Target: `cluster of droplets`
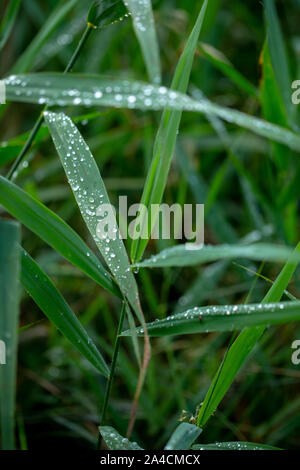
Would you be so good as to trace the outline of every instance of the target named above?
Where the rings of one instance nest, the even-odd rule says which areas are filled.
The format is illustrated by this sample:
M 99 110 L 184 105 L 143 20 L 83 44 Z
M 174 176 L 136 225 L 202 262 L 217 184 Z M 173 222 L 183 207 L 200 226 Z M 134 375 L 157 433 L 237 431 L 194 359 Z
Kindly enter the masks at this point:
M 250 450 L 248 449 L 255 450 L 264 450 L 264 448 L 258 445 L 253 445 L 252 443 L 250 447 L 249 448 L 249 443 L 240 442 L 236 442 L 232 441 L 234 442 L 217 442 L 211 445 L 205 445 L 201 446 L 201 444 L 196 446 L 197 451 L 198 450 L 206 450 L 215 448 L 233 450 Z
M 147 328 L 151 331 L 183 325 L 187 322 L 193 322 L 196 320 L 198 326 L 203 325 L 203 330 L 208 332 L 209 329 L 205 330 L 205 320 L 214 316 L 230 316 L 234 318 L 235 315 L 250 315 L 258 312 L 263 313 L 275 313 L 283 310 L 289 307 L 293 307 L 292 302 L 283 302 L 279 303 L 252 304 L 242 305 L 232 305 L 218 306 L 198 307 L 194 307 L 184 312 L 171 315 L 162 320 L 156 319 L 154 322 L 147 324 Z M 141 327 L 137 329 L 137 334 L 143 334 L 145 330 Z M 299 302 L 295 303 L 299 305 Z
M 42 86 L 37 74 L 35 75 L 12 75 L 5 79 L 5 83 L 11 95 L 16 97 L 21 95 L 21 100 L 43 104 L 65 106 L 70 104 L 88 106 L 97 105 L 110 106 L 121 108 L 133 108 L 145 110 L 150 109 L 158 110 L 167 107 L 171 109 L 187 109 L 194 110 L 194 101 L 190 98 L 176 91 L 168 89 L 162 86 L 127 80 L 99 77 L 99 85 L 95 85 L 96 79 L 85 78 L 82 82 L 78 78 L 76 87 L 73 86 L 74 78 L 72 78 L 72 87 L 70 87 L 70 77 L 66 75 L 51 77 L 51 73 L 46 75 Z
M 73 123 L 68 117 L 61 113 L 59 114 L 48 112 L 44 113 L 48 124 L 56 123 L 52 131 L 53 140 L 60 155 L 70 184 L 80 210 L 97 246 L 118 283 L 122 286 L 123 293 L 126 295 L 134 290 L 133 283 L 134 279 L 130 269 L 129 263 L 123 243 L 120 239 L 115 216 L 110 219 L 110 232 L 97 231 L 98 223 L 102 220 L 103 216 L 102 211 L 98 212 L 98 209 L 104 204 L 110 206 L 108 196 L 97 167 L 88 147 Z M 87 257 L 93 256 L 94 253 L 87 251 Z
M 142 450 L 140 446 L 135 442 L 130 442 L 127 438 L 123 437 L 119 434 L 111 427 L 102 427 L 101 430 L 102 437 L 103 437 L 107 445 L 110 450 Z

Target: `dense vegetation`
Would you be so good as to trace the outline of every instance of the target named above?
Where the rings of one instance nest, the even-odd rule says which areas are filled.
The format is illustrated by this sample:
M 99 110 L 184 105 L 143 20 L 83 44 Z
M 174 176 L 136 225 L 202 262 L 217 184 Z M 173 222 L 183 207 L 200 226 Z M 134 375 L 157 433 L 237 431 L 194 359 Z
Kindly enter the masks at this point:
M 102 0 L 97 4 L 75 0 L 7 1 L 0 3 L 0 75 L 6 86 L 6 104 L 0 105 L 1 134 L 0 161 L 0 336 L 7 348 L 7 365 L 0 365 L 1 448 L 97 448 L 138 448 L 150 449 L 204 447 L 212 443 L 231 448 L 258 448 L 263 445 L 293 450 L 299 446 L 299 364 L 291 362 L 293 342 L 300 340 L 299 232 L 300 163 L 299 107 L 292 102 L 292 83 L 300 77 L 299 1 L 152 0 L 153 22 L 150 0 Z M 183 240 L 102 240 L 96 237 L 96 206 L 109 201 L 117 207 L 119 196 L 128 196 L 128 203 L 205 204 L 205 246 L 200 250 L 187 251 Z

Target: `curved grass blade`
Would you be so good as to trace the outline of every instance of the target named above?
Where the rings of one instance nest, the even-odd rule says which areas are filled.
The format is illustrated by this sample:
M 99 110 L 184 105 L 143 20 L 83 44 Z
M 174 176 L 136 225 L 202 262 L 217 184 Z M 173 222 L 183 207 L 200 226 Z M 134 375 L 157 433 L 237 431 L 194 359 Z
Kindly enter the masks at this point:
M 0 345 L 2 354 L 0 359 L 0 424 L 1 446 L 2 450 L 13 450 L 15 447 L 15 438 L 14 434 L 15 420 L 16 371 L 17 365 L 17 338 L 19 318 L 19 287 L 18 283 L 20 267 L 20 254 L 18 245 L 20 242 L 20 226 L 17 222 L 5 220 L 0 220 L 0 329 Z
M 0 25 L 0 50 L 3 48 L 9 37 L 15 22 L 21 2 L 20 0 L 10 0 L 8 7 L 4 14 L 4 17 Z
M 217 68 L 225 75 L 229 78 L 241 89 L 249 95 L 253 96 L 254 98 L 259 99 L 259 92 L 251 82 L 250 82 L 237 70 L 233 66 L 222 52 L 214 48 L 212 45 L 204 43 L 200 43 L 199 48 L 202 54 Z
M 265 330 L 264 326 L 250 328 L 244 329 L 228 350 L 212 382 L 201 407 L 198 414 L 197 423 L 198 427 L 203 427 L 211 415 L 215 410 L 231 385 L 244 362 Z M 262 303 L 278 302 L 286 288 L 297 266 L 297 262 L 288 260 L 274 283 L 264 298 Z M 293 252 L 300 253 L 300 242 Z
M 51 14 L 46 21 L 38 33 L 23 53 L 12 69 L 13 73 L 23 73 L 29 71 L 35 59 L 38 52 L 42 46 L 57 27 L 62 21 L 69 12 L 75 5 L 79 0 L 69 0 L 68 2 L 64 2 L 60 3 L 57 7 Z
M 166 445 L 164 450 L 188 450 L 201 433 L 202 429 L 194 425 L 189 423 L 183 422 L 177 427 Z
M 215 115 L 226 121 L 237 125 L 261 136 L 283 144 L 295 151 L 300 152 L 300 136 L 289 130 L 279 126 L 236 110 L 227 108 L 213 103 L 207 99 L 203 100 L 195 100 L 180 92 L 152 84 L 141 82 L 94 75 L 47 73 L 37 73 L 35 74 L 12 75 L 4 79 L 7 101 L 13 101 L 63 106 L 72 105 L 83 105 L 88 107 L 96 105 L 145 110 L 157 110 L 164 109 L 188 111 Z
M 268 120 L 283 127 L 287 128 L 288 124 L 286 112 L 282 98 L 277 85 L 275 76 L 271 61 L 268 43 L 265 41 L 261 55 L 262 77 L 260 84 L 262 109 L 264 119 Z M 273 144 L 274 153 L 278 166 L 282 171 L 286 166 L 286 162 L 287 156 L 285 147 L 279 144 Z
M 128 9 L 132 16 L 134 29 L 140 44 L 150 80 L 154 83 L 161 83 L 161 71 L 158 42 L 156 34 L 151 2 L 151 0 L 124 0 L 124 4 Z
M 214 261 L 238 258 L 245 258 L 260 261 L 262 260 L 275 262 L 286 261 L 292 255 L 295 261 L 300 260 L 300 253 L 296 253 L 288 247 L 263 243 L 259 243 L 251 245 L 205 245 L 201 248 L 197 249 L 190 244 L 183 244 L 163 250 L 162 252 L 136 264 L 133 266 L 140 267 L 147 267 L 152 268 L 161 267 L 184 266 L 199 265 Z
M 141 204 L 144 204 L 149 210 L 152 204 L 160 204 L 163 196 L 172 159 L 174 153 L 177 136 L 182 114 L 182 111 L 170 110 L 168 109 L 163 112 L 154 144 L 152 161 L 147 176 L 144 189 L 141 200 Z M 198 39 L 201 31 L 208 2 L 205 0 L 203 4 L 194 27 L 190 35 L 177 65 L 171 85 L 172 89 L 186 94 L 192 67 L 193 61 Z M 143 237 L 132 241 L 131 248 L 131 259 L 135 261 L 141 258 L 147 245 L 151 232 L 151 228 L 155 223 L 155 215 L 152 220 L 146 213 L 140 221 L 141 229 Z M 148 220 L 148 228 L 145 227 Z
M 87 21 L 88 25 L 90 25 L 94 28 L 101 29 L 123 19 L 126 16 L 127 10 L 122 0 L 101 0 L 103 1 L 93 3 L 88 13 Z
M 290 96 L 291 83 L 288 59 L 280 24 L 275 5 L 274 0 L 264 0 L 267 23 L 267 42 L 273 68 L 276 79 L 277 85 L 281 95 L 290 125 L 292 125 L 295 117 L 294 111 L 295 107 L 293 107 Z
M 264 325 L 273 325 L 296 321 L 300 321 L 300 302 L 283 302 L 279 303 L 254 304 L 238 305 L 213 306 L 201 307 L 195 307 L 184 312 L 172 315 L 164 319 L 155 321 L 147 324 L 147 330 L 150 337 L 188 334 L 197 333 L 205 333 L 215 331 L 227 331 L 240 330 L 244 328 L 254 327 Z M 143 328 L 137 328 L 136 331 L 139 336 L 143 335 Z M 128 330 L 122 333 L 122 336 L 130 336 L 132 331 Z
M 99 250 L 120 287 L 123 294 L 129 301 L 140 319 L 140 311 L 137 285 L 133 274 L 130 269 L 130 265 L 124 245 L 119 233 L 114 213 L 108 197 L 107 192 L 96 163 L 86 143 L 71 119 L 62 113 L 45 112 L 44 116 L 71 187 L 84 220 Z M 105 216 L 105 211 L 109 211 L 109 223 L 111 233 L 102 231 L 99 236 L 98 226 Z
M 46 274 L 22 247 L 21 250 L 21 267 L 22 267 L 20 279 L 22 284 L 25 289 L 48 318 L 56 327 L 95 368 L 107 378 L 109 375 L 110 371 L 101 354 L 72 310 L 63 297 Z
M 14 184 L 0 175 L 0 204 L 4 206 L 7 211 L 57 251 L 65 258 L 84 272 L 99 284 L 110 292 L 120 297 L 121 295 L 116 285 L 108 273 L 95 255 L 73 229 L 54 213 L 45 206 Z
M 45 118 L 55 145 L 61 160 L 74 195 L 86 224 L 100 251 L 119 286 L 122 293 L 127 299 L 144 329 L 144 355 L 134 399 L 128 429 L 128 436 L 130 436 L 133 427 L 138 401 L 144 381 L 147 368 L 150 358 L 150 345 L 143 313 L 140 304 L 137 285 L 133 274 L 131 270 L 124 244 L 120 236 L 114 213 L 107 194 L 106 189 L 95 161 L 86 143 L 76 127 L 70 119 L 62 113 L 58 114 L 46 112 Z M 99 235 L 98 226 L 107 216 L 110 233 L 106 234 L 102 226 Z
M 99 431 L 107 446 L 109 450 L 144 450 L 136 442 L 132 442 L 127 439 L 119 434 L 113 427 L 109 426 L 100 426 Z
M 266 450 L 282 450 L 279 448 L 258 443 L 244 442 L 232 441 L 234 442 L 217 442 L 213 444 L 197 444 L 192 446 L 192 450 L 249 450 L 253 451 Z

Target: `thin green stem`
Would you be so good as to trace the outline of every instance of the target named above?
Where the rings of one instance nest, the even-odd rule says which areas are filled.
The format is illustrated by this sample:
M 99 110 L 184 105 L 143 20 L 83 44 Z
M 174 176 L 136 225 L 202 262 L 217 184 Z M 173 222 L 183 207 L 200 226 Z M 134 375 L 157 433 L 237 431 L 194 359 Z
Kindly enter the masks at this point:
M 27 140 L 18 156 L 10 169 L 7 174 L 7 179 L 12 179 L 13 175 L 17 170 L 22 162 L 27 152 L 30 148 L 43 122 L 43 113 L 48 109 L 48 105 L 45 105 L 40 115 L 30 133 Z M 83 47 L 91 33 L 94 28 L 92 25 L 88 24 L 84 32 L 81 37 L 77 46 L 72 56 L 63 73 L 65 74 L 70 72 L 82 50 Z
M 100 424 L 103 425 L 105 418 L 111 391 L 113 379 L 114 379 L 115 372 L 118 355 L 120 342 L 120 335 L 122 331 L 124 319 L 125 318 L 126 304 L 124 300 L 123 304 L 120 317 L 119 322 L 117 333 L 114 346 L 111 366 L 110 373 L 106 385 L 104 400 L 100 421 Z M 101 441 L 100 435 L 99 434 L 98 445 L 98 450 L 100 449 Z

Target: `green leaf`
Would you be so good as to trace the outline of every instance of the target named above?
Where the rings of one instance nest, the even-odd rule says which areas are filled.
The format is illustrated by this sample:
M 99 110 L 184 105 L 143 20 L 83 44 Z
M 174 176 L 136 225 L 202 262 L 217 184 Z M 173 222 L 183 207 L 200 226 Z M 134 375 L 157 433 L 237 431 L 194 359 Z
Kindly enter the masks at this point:
M 109 426 L 100 426 L 99 431 L 107 446 L 111 450 L 143 450 L 136 442 L 132 442 L 120 435 L 113 427 Z
M 260 83 L 263 117 L 268 120 L 283 127 L 288 127 L 287 117 L 283 101 L 277 85 L 270 57 L 269 47 L 266 40 L 261 56 L 262 70 L 262 79 Z M 277 144 L 273 144 L 274 154 L 280 169 L 284 169 L 286 166 L 286 150 L 284 146 Z
M 0 365 L 0 420 L 1 446 L 3 450 L 13 450 L 15 447 L 15 438 L 14 434 L 15 420 L 16 371 L 17 365 L 17 353 L 19 314 L 19 287 L 18 283 L 20 267 L 20 253 L 18 245 L 21 237 L 20 230 L 20 226 L 17 222 L 5 220 L 0 220 L 0 329 L 0 346 L 1 350 Z
M 202 54 L 217 68 L 225 75 L 229 78 L 241 89 L 249 95 L 250 95 L 257 99 L 259 98 L 259 92 L 251 82 L 250 82 L 242 75 L 234 67 L 222 52 L 216 49 L 210 44 L 200 43 L 199 48 Z
M 286 261 L 292 255 L 294 260 L 300 260 L 300 253 L 294 253 L 290 248 L 285 246 L 262 243 L 257 243 L 252 245 L 205 245 L 201 248 L 197 249 L 197 245 L 189 244 L 183 244 L 163 250 L 162 252 L 136 264 L 133 266 L 140 267 L 148 267 L 153 268 L 162 267 L 183 266 L 200 265 L 209 262 L 220 260 L 239 258 L 246 258 L 246 259 L 271 261 L 275 262 Z
M 273 0 L 264 0 L 267 22 L 267 42 L 273 68 L 277 83 L 284 105 L 288 119 L 290 124 L 292 124 L 294 119 L 293 107 L 290 96 L 291 84 L 288 59 L 280 25 L 275 5 Z
M 217 442 L 213 444 L 197 444 L 192 447 L 193 450 L 250 450 L 254 451 L 259 450 L 281 450 L 279 448 L 258 443 L 244 442 L 232 441 L 234 442 Z
M 15 22 L 21 2 L 20 0 L 10 0 L 9 4 L 6 11 L 5 11 L 3 19 L 0 25 L 0 50 L 3 48 L 9 37 L 15 23 Z
M 102 0 L 99 2 L 97 1 L 92 4 L 88 13 L 87 22 L 90 25 L 95 28 L 101 29 L 124 18 L 127 12 L 124 4 L 122 0 Z
M 134 29 L 140 44 L 150 80 L 154 83 L 160 83 L 161 79 L 161 70 L 159 54 L 159 48 L 156 34 L 151 2 L 151 0 L 124 0 L 124 4 L 128 9 L 132 16 Z
M 56 327 L 94 367 L 102 374 L 107 377 L 109 376 L 109 369 L 104 360 L 101 354 L 72 310 L 50 279 L 41 269 L 38 265 L 22 247 L 21 250 L 21 265 L 22 267 L 20 280 L 23 286 L 43 312 Z
M 188 450 L 201 433 L 202 429 L 194 425 L 189 423 L 183 422 L 176 428 L 165 447 L 165 450 Z
M 120 297 L 119 290 L 107 271 L 103 267 L 98 259 L 95 255 L 73 229 L 54 213 L 49 209 L 13 183 L 0 176 L 0 202 L 5 208 L 12 215 L 57 251 L 65 258 L 84 272 L 99 284 L 110 292 Z
M 212 382 L 201 407 L 198 414 L 197 425 L 203 427 L 220 402 L 223 398 L 236 376 L 244 362 L 265 330 L 264 326 L 248 328 L 243 330 L 228 350 Z M 288 261 L 272 286 L 264 298 L 262 303 L 278 302 L 286 288 L 298 264 L 293 261 Z M 300 242 L 294 250 L 296 254 L 300 254 Z
M 157 320 L 147 324 L 147 329 L 149 336 L 161 336 L 178 335 L 196 333 L 205 333 L 215 331 L 223 331 L 238 330 L 255 326 L 281 324 L 300 320 L 300 302 L 283 302 L 279 303 L 235 305 L 196 307 L 190 309 L 184 312 L 172 315 L 161 320 Z M 136 331 L 139 336 L 143 336 L 144 328 L 137 328 Z M 131 329 L 122 333 L 122 336 L 131 336 Z
M 40 49 L 44 44 L 57 27 L 63 20 L 69 12 L 75 5 L 79 0 L 70 0 L 67 2 L 61 2 L 57 7 L 50 15 L 40 30 L 15 64 L 13 68 L 13 73 L 23 73 L 29 71 Z
M 45 119 L 57 150 L 76 200 L 84 220 L 95 242 L 124 295 L 128 300 L 139 317 L 140 312 L 137 285 L 133 274 L 130 269 L 128 257 L 117 227 L 117 222 L 108 197 L 107 192 L 96 163 L 86 143 L 71 119 L 62 113 L 44 112 Z M 100 236 L 97 232 L 98 224 L 105 219 L 105 212 L 107 213 L 111 234 L 104 233 L 104 224 Z
M 244 113 L 215 104 L 207 100 L 195 100 L 180 92 L 152 84 L 141 82 L 94 75 L 47 73 L 38 73 L 34 74 L 13 75 L 3 80 L 6 86 L 6 97 L 8 101 L 13 101 L 63 106 L 72 105 L 78 105 L 91 106 L 95 105 L 146 110 L 155 110 L 164 109 L 189 111 L 215 115 L 226 121 L 233 123 L 250 131 L 274 141 L 279 142 L 298 152 L 300 151 L 300 137 L 293 132 L 271 123 Z
M 154 144 L 152 161 L 147 176 L 144 189 L 141 200 L 141 204 L 145 205 L 149 211 L 152 204 L 160 204 L 163 196 L 171 163 L 173 157 L 177 136 L 182 114 L 181 110 L 177 111 L 165 110 L 162 115 L 159 127 Z M 197 20 L 179 60 L 176 68 L 171 86 L 172 89 L 180 92 L 185 93 L 187 89 L 198 39 L 202 27 L 207 6 L 207 0 L 205 0 L 199 13 Z M 146 213 L 140 220 L 141 231 L 144 237 L 132 241 L 131 250 L 131 259 L 135 261 L 141 258 L 146 247 L 151 233 L 151 228 L 155 223 L 155 216 L 152 221 Z M 171 98 L 172 94 L 174 91 L 169 93 Z M 147 220 L 149 226 L 146 228 Z

